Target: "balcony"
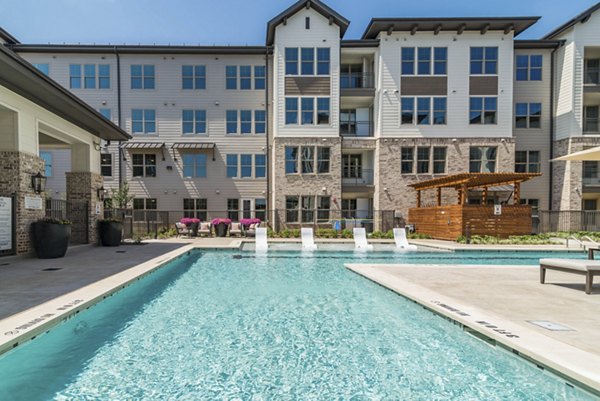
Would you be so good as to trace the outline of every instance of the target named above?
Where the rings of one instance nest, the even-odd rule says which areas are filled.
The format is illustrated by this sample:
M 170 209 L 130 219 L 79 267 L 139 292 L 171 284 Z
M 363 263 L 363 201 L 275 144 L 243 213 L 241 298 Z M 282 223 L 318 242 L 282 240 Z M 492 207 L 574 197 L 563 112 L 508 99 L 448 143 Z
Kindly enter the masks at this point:
M 375 92 L 374 87 L 374 77 L 372 73 L 357 72 L 355 73 L 341 73 L 340 79 L 341 96 L 374 96 Z
M 371 121 L 340 121 L 340 135 L 343 137 L 373 137 L 373 125 Z
M 359 187 L 372 186 L 374 183 L 374 169 L 350 168 L 344 168 L 342 172 L 342 187 Z
M 584 186 L 599 187 L 600 187 L 600 177 L 594 176 L 592 177 L 584 177 L 582 178 L 582 182 Z

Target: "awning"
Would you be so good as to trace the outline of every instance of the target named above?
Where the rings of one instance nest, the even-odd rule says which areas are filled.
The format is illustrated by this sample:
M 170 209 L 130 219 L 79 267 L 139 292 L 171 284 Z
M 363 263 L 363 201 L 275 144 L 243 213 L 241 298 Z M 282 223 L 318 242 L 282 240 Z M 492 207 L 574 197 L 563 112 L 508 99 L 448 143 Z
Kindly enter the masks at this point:
M 178 142 L 180 143 L 176 143 L 172 144 L 171 148 L 174 149 L 214 149 L 215 147 L 215 143 L 208 143 L 188 142 Z
M 553 161 L 600 161 L 600 147 L 592 147 L 594 148 L 587 149 L 582 151 L 576 152 L 560 157 L 550 160 Z
M 128 142 L 124 144 L 123 143 L 122 148 L 129 149 L 159 149 L 165 146 L 165 142 Z

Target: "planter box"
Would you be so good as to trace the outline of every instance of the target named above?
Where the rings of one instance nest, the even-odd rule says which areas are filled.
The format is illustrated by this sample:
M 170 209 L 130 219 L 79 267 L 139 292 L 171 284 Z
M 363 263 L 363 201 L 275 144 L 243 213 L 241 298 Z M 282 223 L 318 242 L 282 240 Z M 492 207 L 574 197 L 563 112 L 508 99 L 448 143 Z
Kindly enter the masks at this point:
M 224 223 L 219 223 L 214 226 L 216 236 L 221 237 L 226 237 L 228 228 L 228 225 Z
M 100 235 L 102 246 L 119 246 L 122 241 L 123 231 L 123 224 L 120 222 L 108 222 L 100 222 Z
M 67 224 L 58 224 L 43 222 L 36 222 L 32 224 L 33 244 L 37 257 L 43 259 L 59 258 L 64 257 L 68 249 L 71 232 L 71 225 Z

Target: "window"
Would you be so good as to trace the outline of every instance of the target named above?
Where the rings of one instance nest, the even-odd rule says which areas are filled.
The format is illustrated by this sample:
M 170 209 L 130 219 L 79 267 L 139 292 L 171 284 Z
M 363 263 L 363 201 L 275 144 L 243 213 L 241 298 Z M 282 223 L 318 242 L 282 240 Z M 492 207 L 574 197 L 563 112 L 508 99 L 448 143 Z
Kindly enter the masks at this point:
M 188 153 L 182 155 L 183 169 L 183 178 L 206 178 L 207 174 L 207 155 L 203 153 Z
M 111 120 L 111 109 L 105 108 L 103 108 L 98 110 L 105 118 Z
M 516 81 L 542 81 L 542 55 L 516 55 Z
M 471 173 L 491 173 L 495 172 L 497 149 L 497 147 L 470 147 L 469 158 L 470 162 L 469 167 Z
M 446 174 L 447 147 L 433 147 L 433 174 Z
M 582 209 L 586 211 L 596 211 L 597 209 L 598 204 L 597 199 L 586 199 L 582 200 Z
M 517 103 L 515 109 L 515 128 L 541 128 L 541 103 Z
M 471 75 L 490 74 L 497 74 L 498 48 L 496 47 L 471 47 L 470 52 L 470 71 Z
M 298 98 L 293 98 L 287 97 L 285 98 L 286 114 L 286 125 L 291 125 L 298 124 Z
M 189 218 L 197 218 L 203 221 L 208 221 L 207 210 L 207 198 L 184 198 L 183 203 L 184 217 Z
M 319 196 L 321 197 L 317 197 L 317 220 L 320 221 L 328 221 L 330 218 L 330 204 L 331 204 L 329 196 Z
M 240 75 L 240 89 L 243 90 L 251 90 L 252 88 L 252 67 L 250 66 L 241 66 L 239 67 Z
M 155 65 L 131 65 L 131 89 L 155 89 Z
M 299 221 L 299 196 L 286 196 L 286 223 L 295 223 Z
M 136 210 L 156 210 L 157 208 L 157 200 L 154 198 L 137 198 L 133 199 L 133 209 Z
M 248 154 L 241 154 L 240 157 L 240 162 L 241 178 L 248 178 L 252 177 L 252 155 Z
M 39 153 L 39 157 L 44 161 L 44 175 L 47 177 L 52 177 L 53 175 L 53 164 L 52 162 L 53 156 L 51 152 L 44 151 L 40 151 Z
M 321 174 L 328 173 L 330 172 L 330 147 L 317 147 L 317 172 Z
M 298 75 L 298 48 L 285 48 L 285 71 L 286 75 Z
M 306 17 L 305 20 L 305 29 L 308 30 L 310 29 L 310 17 Z
M 226 166 L 227 176 L 229 178 L 237 178 L 238 174 L 238 155 L 236 154 L 227 154 L 226 157 L 226 162 L 227 168 Z
M 431 98 L 422 98 L 418 97 L 417 100 L 417 124 L 422 125 L 430 124 L 430 116 Z
M 285 146 L 285 170 L 286 174 L 294 174 L 298 173 L 298 147 Z
M 497 118 L 497 98 L 493 97 L 470 97 L 470 124 L 496 124 Z
M 206 134 L 206 110 L 182 110 L 182 134 Z
M 330 98 L 317 98 L 317 124 L 322 125 L 328 125 L 330 122 Z
M 101 89 L 110 89 L 110 65 L 106 64 L 101 64 L 99 65 L 98 66 L 98 88 Z
M 132 156 L 132 167 L 133 177 L 156 177 L 156 154 L 147 154 L 134 153 Z
M 239 199 L 234 198 L 230 198 L 228 199 L 227 200 L 227 206 L 228 218 L 234 221 L 238 221 L 239 219 Z
M 258 134 L 264 134 L 266 131 L 266 111 L 262 110 L 257 110 L 254 112 L 255 118 L 255 133 Z
M 401 50 L 402 64 L 401 71 L 402 75 L 414 75 L 415 71 L 414 72 L 415 54 L 415 49 L 408 47 L 403 47 Z
M 443 47 L 435 47 L 434 50 L 434 68 L 433 75 L 447 75 L 447 48 Z
M 47 63 L 33 63 L 31 64 L 41 72 L 47 76 L 49 76 L 49 64 Z
M 584 111 L 584 127 L 583 132 L 589 132 L 596 133 L 600 132 L 600 106 L 585 106 Z
M 266 199 L 262 198 L 259 198 L 255 199 L 255 217 L 259 219 L 264 222 L 267 218 L 266 210 L 267 208 Z
M 251 110 L 241 110 L 240 113 L 241 133 L 244 134 L 251 134 L 252 132 L 252 114 L 253 114 Z
M 446 98 L 440 97 L 433 98 L 433 125 L 442 125 L 446 124 L 446 120 L 447 104 Z
M 193 89 L 206 89 L 206 67 L 203 65 L 182 65 L 182 89 L 186 90 Z
M 84 88 L 87 89 L 95 89 L 96 87 L 96 65 L 92 64 L 85 64 L 84 67 Z
M 539 173 L 541 169 L 540 168 L 540 151 L 515 151 L 515 172 L 522 173 Z
M 427 47 L 419 47 L 417 52 L 418 58 L 417 71 L 418 75 L 431 75 L 431 48 Z
M 301 170 L 302 174 L 310 174 L 314 172 L 314 148 L 309 146 L 302 146 L 301 149 L 301 164 L 302 168 Z
M 446 124 L 446 98 L 436 98 L 422 97 L 416 98 L 417 109 L 415 114 L 415 98 L 411 97 L 403 97 L 401 100 L 401 124 L 415 124 L 415 116 L 417 125 L 441 125 Z
M 233 90 L 237 89 L 237 66 L 226 66 L 226 89 L 229 90 Z
M 314 124 L 314 98 L 301 98 L 301 105 L 302 109 L 301 120 L 302 125 Z
M 600 59 L 585 59 L 585 63 L 584 84 L 591 84 L 596 85 L 600 84 Z
M 414 152 L 414 148 L 410 147 L 401 147 L 401 174 L 413 174 Z
M 317 75 L 330 75 L 330 48 L 317 48 Z
M 594 179 L 598 178 L 599 164 L 599 162 L 595 161 L 583 161 L 583 178 L 590 179 Z
M 415 114 L 414 105 L 414 97 L 402 97 L 401 100 L 401 120 L 402 124 L 414 124 L 414 118 Z
M 265 178 L 266 176 L 266 156 L 264 155 L 258 154 L 254 156 L 255 158 L 255 178 Z
M 255 66 L 254 69 L 254 89 L 259 90 L 264 90 L 266 87 L 266 70 L 265 66 Z
M 357 200 L 355 199 L 342 199 L 342 216 L 345 218 L 356 218 L 357 212 L 356 214 L 357 208 Z
M 301 48 L 301 75 L 314 75 L 314 48 Z
M 417 174 L 424 174 L 429 173 L 430 147 L 417 147 Z
M 362 178 L 362 154 L 343 154 L 342 157 L 342 178 Z
M 226 113 L 226 130 L 227 134 L 234 134 L 238 132 L 238 111 L 236 110 L 227 110 Z
M 69 66 L 70 78 L 70 88 L 73 89 L 80 89 L 81 87 L 81 78 L 82 80 L 81 71 L 81 65 L 77 64 L 72 64 Z
M 101 167 L 101 175 L 104 177 L 112 177 L 112 154 L 104 153 L 101 154 L 101 159 L 100 163 Z
M 132 109 L 132 133 L 156 133 L 156 117 L 155 110 L 151 109 Z
M 302 196 L 301 199 L 302 203 L 302 207 L 301 220 L 303 223 L 306 222 L 313 222 L 314 220 L 314 197 L 312 196 Z

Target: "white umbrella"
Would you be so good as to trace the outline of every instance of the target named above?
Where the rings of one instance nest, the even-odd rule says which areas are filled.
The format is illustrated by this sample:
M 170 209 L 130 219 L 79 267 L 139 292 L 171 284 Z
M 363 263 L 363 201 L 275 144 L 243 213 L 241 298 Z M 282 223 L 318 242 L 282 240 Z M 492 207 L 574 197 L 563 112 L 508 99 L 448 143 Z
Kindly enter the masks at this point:
M 596 147 L 588 149 L 582 151 L 576 152 L 559 157 L 551 160 L 554 161 L 600 161 L 600 147 Z

